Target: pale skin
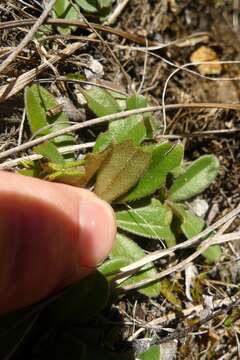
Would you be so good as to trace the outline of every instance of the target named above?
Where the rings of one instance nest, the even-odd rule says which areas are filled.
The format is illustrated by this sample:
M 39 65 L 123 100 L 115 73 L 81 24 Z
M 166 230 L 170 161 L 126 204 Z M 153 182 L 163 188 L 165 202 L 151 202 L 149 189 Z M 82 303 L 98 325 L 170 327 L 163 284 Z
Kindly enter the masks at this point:
M 0 314 L 27 306 L 57 292 L 64 287 L 77 281 L 95 270 L 97 265 L 110 253 L 115 238 L 116 228 L 114 213 L 109 205 L 98 198 L 90 191 L 61 184 L 52 183 L 32 178 L 0 171 Z

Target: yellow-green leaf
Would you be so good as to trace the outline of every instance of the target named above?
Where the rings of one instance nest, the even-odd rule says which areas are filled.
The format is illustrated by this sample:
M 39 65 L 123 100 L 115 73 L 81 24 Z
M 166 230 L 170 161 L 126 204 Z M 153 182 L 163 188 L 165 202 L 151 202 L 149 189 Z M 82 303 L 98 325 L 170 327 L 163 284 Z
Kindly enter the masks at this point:
M 49 159 L 49 161 L 56 163 L 60 163 L 58 164 L 64 163 L 64 159 L 62 155 L 60 153 L 55 145 L 51 142 L 46 142 L 44 143 L 39 145 L 35 147 L 34 147 L 33 151 L 36 153 L 41 155 Z
M 160 345 L 152 345 L 147 351 L 140 354 L 139 357 L 140 360 L 161 360 L 160 347 Z
M 217 263 L 220 259 L 222 255 L 222 253 L 221 246 L 218 244 L 216 244 L 211 246 L 201 254 L 204 256 L 208 263 L 212 264 L 213 263 Z
M 149 166 L 151 159 L 151 154 L 143 150 L 139 147 L 133 144 L 133 142 L 128 140 L 120 144 L 114 144 L 112 154 L 103 165 L 99 171 L 97 177 L 95 189 L 96 194 L 103 199 L 111 203 L 113 201 L 125 193 L 134 186 Z
M 107 8 L 111 6 L 112 5 L 112 1 L 114 0 L 98 0 L 99 7 L 102 9 L 103 8 Z

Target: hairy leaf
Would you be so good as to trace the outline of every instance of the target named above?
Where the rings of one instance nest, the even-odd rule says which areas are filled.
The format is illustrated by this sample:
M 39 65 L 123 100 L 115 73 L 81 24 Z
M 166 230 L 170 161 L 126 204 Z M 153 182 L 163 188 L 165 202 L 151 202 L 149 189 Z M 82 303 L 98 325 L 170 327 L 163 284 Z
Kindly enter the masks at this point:
M 147 351 L 140 354 L 139 357 L 140 360 L 161 360 L 160 349 L 160 345 L 152 345 Z
M 85 97 L 89 108 L 99 117 L 119 112 L 121 110 L 117 102 L 114 97 L 110 94 L 110 92 L 104 89 L 97 86 L 92 86 L 90 89 L 86 90 L 82 90 L 82 92 L 84 96 Z
M 32 134 L 33 134 L 39 130 L 47 126 L 48 124 L 46 117 L 46 113 L 45 108 L 41 105 L 40 96 L 37 85 L 32 85 L 34 86 L 28 87 L 26 88 L 25 93 L 25 107 L 28 121 Z M 40 135 L 44 135 L 48 132 L 44 131 L 39 134 Z
M 33 331 L 35 313 L 31 314 L 31 310 L 27 309 L 23 309 L 25 310 L 20 310 L 9 313 L 0 317 L 0 359 L 10 359 L 9 354 L 12 354 L 12 350 L 15 349 L 17 350 L 20 346 L 26 345 L 26 340 L 29 340 L 29 336 L 31 336 Z
M 85 156 L 84 161 L 85 159 L 85 175 L 81 180 L 79 184 L 79 186 L 83 186 L 87 185 L 87 184 L 97 172 L 100 168 L 104 162 L 111 153 L 112 152 L 112 148 L 110 145 L 105 151 L 98 153 L 89 153 Z
M 63 157 L 59 152 L 56 146 L 51 142 L 46 142 L 44 143 L 39 145 L 35 147 L 34 147 L 33 151 L 38 154 L 42 155 L 44 157 L 48 158 L 51 162 L 58 163 L 60 164 L 64 162 L 64 158 Z
M 201 254 L 204 256 L 208 263 L 213 264 L 211 263 L 216 263 L 220 260 L 222 253 L 221 246 L 218 244 L 216 244 L 211 246 Z
M 64 112 L 60 112 L 60 113 L 54 116 L 48 116 L 47 113 L 50 110 L 60 105 L 56 100 L 54 96 L 41 86 L 34 83 L 32 86 L 26 88 L 25 93 L 25 107 L 28 121 L 31 131 L 33 135 L 40 136 L 45 135 L 54 131 L 62 129 L 69 125 L 69 121 L 68 118 Z M 55 138 L 53 142 L 57 145 L 73 144 L 74 143 L 72 134 L 67 134 Z M 43 127 L 52 124 L 52 126 L 47 129 L 40 131 Z
M 126 140 L 132 140 L 135 144 L 139 144 L 145 139 L 147 134 L 146 129 L 144 122 L 144 115 L 137 115 L 135 116 L 131 116 L 125 119 L 115 121 L 109 124 L 108 132 L 101 133 L 97 139 L 94 149 L 95 152 L 100 151 L 104 149 L 112 142 L 120 143 Z M 127 109 L 129 110 L 134 109 L 138 107 L 142 107 L 147 105 L 145 98 L 140 95 L 134 95 L 126 99 Z
M 126 140 L 132 140 L 135 144 L 139 144 L 145 139 L 146 135 L 146 129 L 144 124 L 142 115 L 135 115 L 137 116 L 132 116 L 125 119 L 115 121 L 109 124 L 109 129 L 105 132 L 100 134 L 95 144 L 94 148 L 94 152 L 103 151 L 111 142 L 120 143 Z
M 54 17 L 64 19 L 75 20 L 80 18 L 80 15 L 78 10 L 76 6 L 72 6 L 71 1 L 69 0 L 56 0 L 53 10 Z M 75 26 L 71 26 L 63 25 L 57 27 L 59 32 L 63 34 L 70 34 L 72 30 L 75 30 L 76 28 Z
M 125 193 L 131 188 L 132 188 L 147 169 L 151 160 L 151 154 L 144 151 L 135 145 L 130 141 L 125 141 L 124 143 L 113 145 L 113 150 L 111 155 L 103 165 L 99 171 L 97 177 L 95 189 L 96 194 L 103 199 L 111 203 L 113 201 Z
M 129 260 L 123 257 L 115 257 L 117 258 L 113 258 L 104 262 L 98 269 L 103 275 L 108 276 L 109 274 L 117 272 L 120 268 L 125 266 L 129 264 Z M 117 242 L 117 239 L 116 240 Z M 111 277 L 110 278 L 111 280 Z
M 159 201 L 156 200 L 149 205 L 144 207 L 128 210 L 118 211 L 116 214 L 118 227 L 133 234 L 137 234 L 144 237 L 156 239 L 163 239 L 171 241 L 175 239 L 174 235 L 171 230 L 170 226 L 172 218 L 172 214 L 170 209 L 166 206 L 161 204 Z
M 45 179 L 46 180 L 56 182 L 58 182 L 74 186 L 78 186 L 85 174 L 84 167 L 81 167 L 77 168 L 68 168 L 60 170 L 46 176 Z
M 133 241 L 125 236 L 117 233 L 116 240 L 114 246 L 110 255 L 110 260 L 111 261 L 107 262 L 109 267 L 111 263 L 112 271 L 116 271 L 121 267 L 127 265 L 144 257 L 145 255 L 144 251 Z M 134 284 L 140 281 L 150 278 L 156 274 L 156 270 L 153 264 L 151 263 L 146 265 L 135 275 L 130 277 L 130 278 L 123 282 L 123 285 Z M 160 295 L 160 283 L 158 282 L 153 284 L 147 285 L 137 290 L 141 293 L 149 297 L 155 297 Z M 116 260 L 120 266 L 120 261 L 122 261 L 122 264 L 118 269 L 113 267 L 113 265 L 116 266 Z M 123 263 L 125 260 L 125 265 Z
M 84 160 L 68 161 L 63 162 L 65 163 L 56 163 L 48 162 L 40 160 L 39 162 L 43 171 L 42 172 L 42 177 L 46 180 L 57 182 L 65 183 L 65 184 L 77 186 L 81 183 L 82 177 L 83 179 L 85 175 Z
M 166 142 L 153 146 L 147 147 L 148 151 L 152 153 L 152 159 L 149 167 L 146 173 L 140 180 L 134 189 L 125 197 L 120 201 L 126 202 L 133 201 L 152 194 L 157 190 L 164 185 L 167 175 L 170 171 L 179 166 L 182 160 L 184 150 L 182 145 L 180 144 L 173 146 L 170 143 Z
M 130 110 L 141 108 L 143 108 L 148 106 L 148 102 L 146 98 L 142 95 L 138 94 L 134 94 L 128 97 L 127 97 L 126 101 L 127 109 Z
M 181 302 L 179 298 L 173 292 L 173 283 L 169 280 L 166 278 L 165 278 L 161 280 L 160 285 L 160 291 L 162 296 L 164 296 L 167 300 L 169 302 L 174 305 L 177 309 L 181 308 Z
M 98 12 L 97 0 L 76 0 L 76 2 L 85 12 L 92 13 Z
M 103 8 L 107 8 L 111 6 L 112 4 L 112 0 L 98 0 L 99 7 L 102 9 Z
M 169 194 L 170 199 L 174 201 L 180 201 L 188 199 L 198 194 L 207 188 L 215 178 L 218 172 L 219 167 L 219 163 L 216 157 L 212 155 L 206 155 L 201 157 L 197 160 L 192 163 L 186 170 L 183 175 L 177 178 L 170 189 Z
M 171 202 L 169 202 L 169 206 L 170 206 L 175 216 L 180 219 L 181 226 L 180 224 L 180 226 L 182 231 L 185 236 L 189 239 L 198 234 L 203 230 L 205 224 L 202 218 L 199 217 L 189 211 L 185 210 L 184 206 Z

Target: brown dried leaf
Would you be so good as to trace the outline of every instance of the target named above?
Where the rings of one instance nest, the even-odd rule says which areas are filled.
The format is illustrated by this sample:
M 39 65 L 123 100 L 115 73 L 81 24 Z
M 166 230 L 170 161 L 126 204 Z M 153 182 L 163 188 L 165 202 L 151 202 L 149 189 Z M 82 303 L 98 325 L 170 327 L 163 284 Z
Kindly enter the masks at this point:
M 195 63 L 202 62 L 214 62 L 219 61 L 218 57 L 215 51 L 212 49 L 206 46 L 202 46 L 192 53 L 190 58 L 191 62 Z M 215 63 L 211 64 L 203 64 L 197 65 L 199 72 L 203 75 L 217 75 L 221 74 L 222 69 L 222 65 L 220 64 Z
M 85 186 L 93 177 L 102 165 L 103 163 L 111 153 L 112 151 L 112 146 L 109 146 L 107 149 L 102 152 L 98 153 L 88 153 L 85 157 L 86 164 L 85 165 L 85 175 L 81 180 L 79 186 Z
M 134 186 L 149 166 L 152 154 L 144 151 L 140 147 L 135 145 L 131 140 L 127 140 L 122 143 L 113 145 L 113 150 L 111 156 L 105 161 L 98 174 L 96 182 L 95 191 L 98 196 L 110 203 L 125 193 Z

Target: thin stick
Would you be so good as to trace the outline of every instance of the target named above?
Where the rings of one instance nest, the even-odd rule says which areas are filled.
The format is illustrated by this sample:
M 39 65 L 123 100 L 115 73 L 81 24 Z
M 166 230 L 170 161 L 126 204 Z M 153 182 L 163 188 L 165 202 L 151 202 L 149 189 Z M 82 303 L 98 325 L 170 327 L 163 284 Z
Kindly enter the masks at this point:
M 118 36 L 132 41 L 141 45 L 145 45 L 145 38 L 123 30 L 117 28 L 113 28 L 109 26 L 100 25 L 100 24 L 91 23 L 91 26 L 95 28 L 96 30 L 101 31 L 105 33 L 110 33 Z M 89 28 L 87 24 L 79 20 L 61 19 L 49 19 L 45 21 L 46 24 L 60 26 L 60 25 L 75 26 L 79 27 L 83 29 L 89 29 Z M 5 22 L 0 23 L 0 30 L 5 29 L 9 29 L 18 27 L 23 26 L 31 26 L 34 22 L 34 20 L 28 19 L 26 20 L 16 20 Z M 160 44 L 158 42 L 152 41 L 149 40 L 149 46 L 154 46 Z
M 41 159 L 43 156 L 39 154 L 34 154 L 32 155 L 27 155 L 20 158 L 15 159 L 7 161 L 1 164 L 0 165 L 0 170 L 3 170 L 10 169 L 20 164 L 21 162 L 26 161 L 33 161 Z M 58 149 L 61 154 L 66 154 L 85 149 L 90 148 L 91 148 L 94 146 L 95 142 L 90 142 L 82 144 L 67 146 L 59 148 Z
M 7 58 L 7 59 L 3 61 L 0 65 L 0 73 L 4 71 L 16 58 L 18 55 L 31 40 L 34 35 L 46 19 L 47 18 L 55 3 L 55 0 L 50 0 L 45 9 L 41 15 L 34 24 L 30 31 L 29 31 L 20 43 L 15 49 Z
M 106 42 L 98 31 L 98 30 L 94 28 L 84 15 L 81 12 L 80 15 L 82 19 L 88 26 L 93 32 L 97 38 L 99 38 L 102 43 L 106 48 L 109 52 L 113 59 L 116 63 L 119 68 L 123 74 L 127 82 L 129 82 L 129 77 L 122 65 L 121 63 L 115 54 L 112 50 L 108 43 Z
M 156 326 L 159 325 L 168 323 L 176 319 L 178 314 L 174 312 L 172 312 L 159 318 L 157 318 L 149 322 L 148 322 L 147 326 L 149 328 L 156 329 Z M 219 299 L 213 302 L 213 309 L 214 310 L 220 306 L 223 307 L 223 306 L 227 306 L 234 302 L 238 300 L 239 296 L 234 296 L 230 298 L 228 297 L 227 297 L 223 299 Z M 185 317 L 196 315 L 197 315 L 201 314 L 199 313 L 204 310 L 204 306 L 201 304 L 182 310 L 182 315 Z M 146 327 L 140 327 L 134 334 L 128 338 L 128 341 L 132 341 L 138 337 L 146 328 Z
M 177 67 L 168 77 L 165 82 L 162 95 L 162 99 L 163 119 L 163 123 L 164 125 L 163 134 L 165 134 L 167 128 L 166 111 L 165 100 L 168 84 L 172 77 L 180 71 L 185 69 L 191 66 L 204 65 L 204 64 L 208 65 L 215 64 L 222 64 L 235 63 L 235 61 L 201 61 L 197 62 L 193 62 L 185 64 L 181 66 L 177 66 Z M 223 81 L 224 80 L 226 81 L 230 80 L 226 78 L 222 79 L 216 78 L 218 79 L 214 78 L 211 80 L 219 80 Z M 235 80 L 240 80 L 240 77 L 236 77 Z M 239 64 L 239 61 L 236 62 Z
M 129 1 L 130 0 L 123 0 L 117 5 L 113 12 L 104 23 L 104 25 L 110 25 L 114 24 L 118 17 L 120 16 L 127 5 Z
M 114 121 L 130 116 L 150 112 L 154 112 L 162 109 L 162 105 L 149 107 L 131 110 L 127 111 L 123 111 L 118 113 L 96 118 L 64 128 L 33 140 L 0 153 L 0 159 L 2 159 L 37 145 L 61 135 L 68 133 L 73 132 L 80 129 L 107 122 Z M 186 104 L 169 104 L 165 106 L 167 110 L 171 109 L 188 108 L 211 108 L 236 109 L 240 110 L 240 104 L 216 103 L 188 103 Z
M 202 243 L 200 248 L 197 250 L 191 255 L 179 263 L 161 272 L 150 278 L 143 280 L 131 285 L 127 285 L 121 288 L 120 290 L 125 292 L 128 291 L 144 286 L 150 283 L 155 282 L 158 280 L 178 271 L 182 271 L 185 267 L 188 264 L 194 260 L 199 256 L 212 245 L 240 239 L 240 231 L 231 234 L 221 235 L 216 239 L 215 235 L 212 237 L 206 240 Z M 240 206 L 239 209 L 240 211 Z
M 27 85 L 32 82 L 35 78 L 37 76 L 42 72 L 48 68 L 48 64 L 44 63 L 42 63 L 37 67 L 29 71 L 24 73 L 17 78 L 12 80 L 9 84 L 0 87 L 0 103 L 8 99 L 20 91 Z M 61 51 L 61 55 L 56 55 L 52 56 L 49 60 L 49 63 L 53 64 L 57 62 L 66 56 L 70 55 L 83 46 L 83 44 L 81 43 L 74 43 L 69 45 L 68 45 Z
M 177 250 L 187 248 L 197 243 L 201 238 L 206 237 L 210 233 L 219 227 L 226 223 L 240 214 L 240 205 L 234 209 L 199 234 L 188 240 L 178 244 L 170 248 L 162 250 L 155 251 L 153 254 L 147 255 L 143 258 L 127 266 L 121 268 L 119 273 L 114 277 L 113 282 L 129 274 L 135 273 L 141 268 L 145 265 L 157 260 L 161 258 L 169 255 Z
M 24 109 L 21 122 L 20 125 L 19 130 L 18 143 L 17 141 L 18 146 L 20 146 L 22 142 L 23 131 L 24 129 L 25 116 L 26 114 L 25 109 Z

